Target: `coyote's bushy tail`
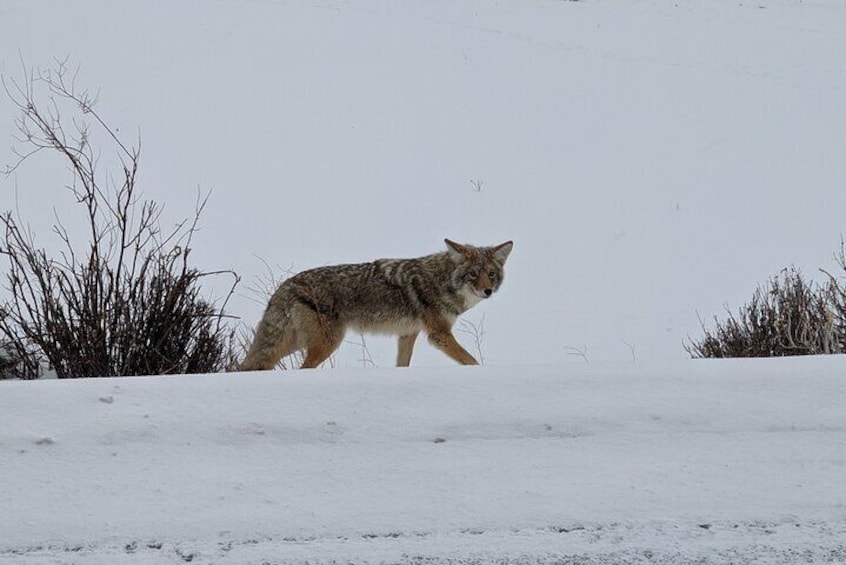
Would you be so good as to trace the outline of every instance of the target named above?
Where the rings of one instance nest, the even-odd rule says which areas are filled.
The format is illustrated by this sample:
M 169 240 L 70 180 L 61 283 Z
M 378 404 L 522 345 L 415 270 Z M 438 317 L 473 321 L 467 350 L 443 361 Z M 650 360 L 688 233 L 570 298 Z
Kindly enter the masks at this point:
M 296 336 L 290 320 L 289 311 L 290 295 L 284 287 L 280 287 L 273 295 L 263 316 L 256 330 L 254 338 L 245 358 L 239 367 L 242 371 L 265 370 L 273 369 L 281 359 L 297 351 Z

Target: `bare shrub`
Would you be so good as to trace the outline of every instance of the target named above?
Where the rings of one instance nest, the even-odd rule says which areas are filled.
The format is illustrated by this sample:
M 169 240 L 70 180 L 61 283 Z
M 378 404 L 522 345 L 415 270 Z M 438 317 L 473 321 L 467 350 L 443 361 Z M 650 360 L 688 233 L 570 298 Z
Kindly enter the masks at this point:
M 201 295 L 200 279 L 213 274 L 189 266 L 192 241 L 207 197 L 199 198 L 193 217 L 166 231 L 160 226 L 161 208 L 156 202 L 142 199 L 136 184 L 141 145 L 127 146 L 95 111 L 96 97 L 76 87 L 76 77 L 61 60 L 54 68 L 32 72 L 24 67 L 24 81 L 2 79 L 5 91 L 20 113 L 17 119 L 17 162 L 5 169 L 9 175 L 40 152 L 58 154 L 69 167 L 73 181 L 67 186 L 84 218 L 88 240 L 79 244 L 57 216 L 53 229 L 61 250 L 53 255 L 36 245 L 33 234 L 18 216 L 7 210 L 0 215 L 0 252 L 9 263 L 4 285 L 10 297 L 0 305 L 0 342 L 6 342 L 17 360 L 12 372 L 19 378 L 36 378 L 45 360 L 60 378 L 211 372 L 222 370 L 232 357 L 232 333 L 222 312 L 228 297 L 218 306 Z M 115 151 L 121 169 L 117 177 L 97 169 L 104 149 L 94 141 L 101 138 L 110 151 Z M 233 276 L 233 291 L 239 277 L 228 271 Z
M 833 318 L 834 332 L 838 336 L 839 348 L 839 352 L 846 352 L 846 241 L 842 237 L 839 251 L 835 255 L 835 262 L 839 267 L 842 274 L 838 277 L 825 270 L 821 270 L 827 278 L 824 289 L 824 293 Z
M 842 289 L 832 276 L 833 282 L 823 286 L 807 281 L 796 268 L 789 268 L 756 289 L 750 302 L 739 309 L 736 315 L 729 311 L 727 320 L 721 321 L 715 317 L 715 328 L 709 331 L 703 323 L 704 337 L 696 342 L 692 340 L 685 347 L 691 356 L 697 358 L 748 357 L 771 357 L 839 353 L 844 351 L 844 315 L 846 311 Z

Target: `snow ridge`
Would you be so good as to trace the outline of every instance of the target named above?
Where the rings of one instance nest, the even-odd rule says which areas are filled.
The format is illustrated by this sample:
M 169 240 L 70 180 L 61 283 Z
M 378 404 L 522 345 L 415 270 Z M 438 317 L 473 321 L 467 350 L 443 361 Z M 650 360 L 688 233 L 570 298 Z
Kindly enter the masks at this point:
M 842 560 L 846 535 L 846 466 L 845 357 L 616 366 L 431 368 L 314 371 L 1 383 L 0 389 L 0 505 L 7 516 L 0 539 L 0 564 L 185 562 L 210 563 L 609 563 L 614 562 L 789 563 L 799 556 L 821 563 Z

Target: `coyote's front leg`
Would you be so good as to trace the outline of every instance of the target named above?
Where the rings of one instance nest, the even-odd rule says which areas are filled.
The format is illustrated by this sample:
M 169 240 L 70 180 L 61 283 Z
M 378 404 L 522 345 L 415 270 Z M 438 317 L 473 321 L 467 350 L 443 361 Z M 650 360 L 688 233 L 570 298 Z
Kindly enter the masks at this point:
M 434 314 L 424 316 L 424 325 L 428 334 L 428 341 L 435 347 L 443 352 L 454 360 L 463 365 L 479 365 L 478 361 L 458 343 L 451 331 L 451 324 L 441 316 Z

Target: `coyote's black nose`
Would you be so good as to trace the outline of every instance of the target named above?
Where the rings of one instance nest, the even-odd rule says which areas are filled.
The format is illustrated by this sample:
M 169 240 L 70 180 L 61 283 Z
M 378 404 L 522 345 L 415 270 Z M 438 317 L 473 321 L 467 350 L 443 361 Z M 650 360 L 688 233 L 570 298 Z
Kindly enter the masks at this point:
M 490 297 L 492 293 L 492 289 L 488 288 L 484 290 L 484 293 L 486 297 Z

